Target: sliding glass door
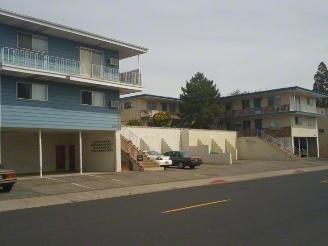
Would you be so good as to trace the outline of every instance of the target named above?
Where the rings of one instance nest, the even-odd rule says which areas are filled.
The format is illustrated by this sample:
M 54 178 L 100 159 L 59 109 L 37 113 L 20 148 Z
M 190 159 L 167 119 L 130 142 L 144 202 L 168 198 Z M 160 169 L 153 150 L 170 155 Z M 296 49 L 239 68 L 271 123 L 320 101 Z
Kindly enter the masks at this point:
M 97 51 L 85 49 L 80 49 L 80 71 L 82 76 L 97 78 L 101 79 L 102 77 L 102 67 L 103 53 Z

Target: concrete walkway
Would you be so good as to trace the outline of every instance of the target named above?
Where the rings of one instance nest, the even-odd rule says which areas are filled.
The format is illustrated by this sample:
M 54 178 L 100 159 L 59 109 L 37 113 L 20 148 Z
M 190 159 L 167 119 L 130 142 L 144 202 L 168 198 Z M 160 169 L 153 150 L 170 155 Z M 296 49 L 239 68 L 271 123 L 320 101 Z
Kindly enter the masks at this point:
M 328 163 L 327 159 L 305 159 L 300 161 L 280 162 L 254 161 L 241 161 L 233 165 L 215 165 L 205 164 L 198 168 L 193 170 L 187 168 L 183 169 L 170 168 L 164 171 L 142 172 L 102 173 L 87 173 L 81 176 L 76 174 L 52 175 L 47 176 L 42 179 L 36 176 L 21 178 L 10 193 L 0 193 L 0 211 L 4 211 L 37 207 L 108 198 L 138 194 L 206 185 L 220 184 L 247 180 L 297 174 L 305 172 L 328 170 Z

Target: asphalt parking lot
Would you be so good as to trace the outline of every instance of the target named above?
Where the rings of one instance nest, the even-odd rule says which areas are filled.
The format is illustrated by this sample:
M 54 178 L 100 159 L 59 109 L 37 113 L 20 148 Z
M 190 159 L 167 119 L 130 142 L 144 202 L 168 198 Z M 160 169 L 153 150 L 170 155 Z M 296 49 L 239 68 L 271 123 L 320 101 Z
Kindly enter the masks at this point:
M 152 184 L 158 184 L 172 182 L 210 178 L 214 179 L 219 177 L 266 172 L 299 168 L 304 168 L 322 166 L 328 166 L 328 159 L 303 159 L 305 160 L 284 162 L 272 161 L 238 161 L 231 165 L 226 165 L 204 164 L 194 169 L 184 168 L 186 169 L 178 169 L 175 167 L 168 168 L 163 171 L 147 171 L 143 172 L 137 171 L 132 172 L 110 173 L 84 173 L 82 176 L 76 173 L 56 175 L 57 174 L 45 174 L 43 178 L 32 176 L 26 176 L 19 179 L 10 193 L 6 193 L 0 190 L 0 200 L 6 200 L 45 196 L 50 195 L 63 194 L 106 189 L 111 189 Z

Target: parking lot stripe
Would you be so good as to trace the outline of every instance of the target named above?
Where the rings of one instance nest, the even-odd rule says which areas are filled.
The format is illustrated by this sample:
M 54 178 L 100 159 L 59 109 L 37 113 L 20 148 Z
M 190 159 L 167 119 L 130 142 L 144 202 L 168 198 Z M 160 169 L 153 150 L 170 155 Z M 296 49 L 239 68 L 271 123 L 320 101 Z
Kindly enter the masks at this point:
M 163 213 L 167 213 L 179 211 L 193 208 L 204 206 L 215 204 L 229 201 L 231 199 L 226 199 L 228 200 L 223 200 L 212 202 L 202 204 L 186 207 L 180 208 L 172 210 L 170 210 L 162 212 Z
M 103 177 L 94 175 L 88 174 L 88 176 L 91 176 L 99 178 L 105 178 L 107 177 Z
M 325 181 L 320 181 L 324 183 L 327 182 L 328 182 L 328 180 L 323 180 Z
M 111 179 L 113 180 L 126 183 L 132 183 L 130 182 L 124 181 L 116 179 Z
M 61 182 L 67 182 L 62 180 L 50 178 L 48 177 L 46 177 L 44 178 L 48 179 Z
M 96 189 L 94 188 L 93 188 L 82 185 L 74 183 L 71 183 L 71 184 L 82 187 L 90 189 Z

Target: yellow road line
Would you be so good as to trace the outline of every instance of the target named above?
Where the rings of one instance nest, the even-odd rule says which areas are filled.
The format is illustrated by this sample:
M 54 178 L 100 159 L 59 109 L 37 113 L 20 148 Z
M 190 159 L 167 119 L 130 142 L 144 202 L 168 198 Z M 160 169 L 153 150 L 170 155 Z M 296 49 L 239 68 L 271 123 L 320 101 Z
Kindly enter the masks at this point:
M 227 200 L 216 201 L 214 202 L 207 203 L 191 206 L 185 207 L 172 210 L 170 210 L 162 212 L 160 213 L 167 213 L 179 211 L 193 208 L 204 206 L 215 204 L 229 201 L 231 199 L 227 199 Z
M 320 181 L 324 183 L 327 182 L 328 182 L 328 180 L 323 180 L 325 181 Z

